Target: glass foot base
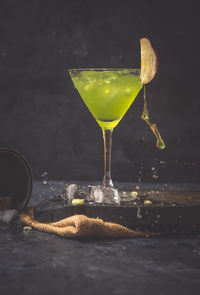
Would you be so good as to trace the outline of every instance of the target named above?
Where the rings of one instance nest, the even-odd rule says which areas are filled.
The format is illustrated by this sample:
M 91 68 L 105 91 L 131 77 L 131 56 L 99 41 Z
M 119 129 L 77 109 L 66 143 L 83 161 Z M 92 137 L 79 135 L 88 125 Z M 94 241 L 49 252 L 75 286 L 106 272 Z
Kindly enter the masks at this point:
M 104 177 L 103 182 L 103 186 L 107 188 L 112 188 L 116 189 L 111 178 L 108 178 Z

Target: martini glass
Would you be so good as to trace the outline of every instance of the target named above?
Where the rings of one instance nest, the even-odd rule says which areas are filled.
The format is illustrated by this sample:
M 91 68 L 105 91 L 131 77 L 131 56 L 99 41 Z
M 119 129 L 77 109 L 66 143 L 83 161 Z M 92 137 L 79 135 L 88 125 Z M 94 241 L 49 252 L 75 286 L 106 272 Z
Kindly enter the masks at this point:
M 88 68 L 84 69 L 70 69 L 69 73 L 74 84 L 80 95 L 93 116 L 101 128 L 103 133 L 104 147 L 104 171 L 103 186 L 114 188 L 113 182 L 111 178 L 111 158 L 112 136 L 113 130 L 117 125 L 130 107 L 142 87 L 140 76 L 140 70 L 136 69 L 97 69 Z

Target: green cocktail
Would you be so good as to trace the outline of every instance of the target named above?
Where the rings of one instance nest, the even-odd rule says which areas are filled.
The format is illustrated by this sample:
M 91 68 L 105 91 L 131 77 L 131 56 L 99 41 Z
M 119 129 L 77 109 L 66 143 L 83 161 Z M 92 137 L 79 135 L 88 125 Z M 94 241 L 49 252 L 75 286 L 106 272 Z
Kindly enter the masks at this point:
M 128 109 L 134 100 L 142 86 L 139 74 L 141 72 L 138 70 L 116 69 L 105 69 L 95 70 L 82 70 L 78 72 L 78 75 L 75 75 L 73 69 L 70 73 L 74 84 L 88 108 L 102 129 L 113 129 L 117 125 Z
M 105 164 L 103 185 L 113 187 L 113 183 L 111 179 L 111 174 L 110 170 L 111 164 L 111 155 L 112 133 L 113 129 L 119 122 L 131 105 L 142 87 L 140 76 L 140 70 L 130 69 L 71 69 L 69 72 L 73 82 L 79 93 L 90 111 L 102 129 L 103 131 Z

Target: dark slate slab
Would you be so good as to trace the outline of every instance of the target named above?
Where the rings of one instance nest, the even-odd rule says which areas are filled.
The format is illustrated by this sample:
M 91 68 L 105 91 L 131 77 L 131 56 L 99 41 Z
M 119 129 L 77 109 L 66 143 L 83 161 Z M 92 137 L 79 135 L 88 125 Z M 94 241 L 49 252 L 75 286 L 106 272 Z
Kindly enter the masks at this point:
M 34 210 L 34 215 L 37 220 L 41 222 L 50 222 L 57 221 L 70 216 L 78 214 L 83 214 L 92 218 L 100 218 L 106 221 L 113 222 L 135 229 L 149 231 L 155 231 L 163 234 L 166 233 L 200 233 L 200 193 L 196 191 L 191 192 L 182 190 L 173 191 L 169 190 L 164 191 L 152 190 L 146 191 L 142 190 L 137 192 L 133 191 L 134 197 L 130 195 L 132 194 L 131 187 L 124 184 L 123 188 L 126 189 L 128 187 L 129 191 L 120 192 L 121 198 L 121 204 L 101 204 L 85 201 L 83 205 L 71 205 L 71 199 L 67 201 L 67 198 L 59 195 L 47 198 L 36 206 Z M 87 191 L 83 185 L 82 186 L 83 190 Z M 83 197 L 87 198 L 87 193 Z M 133 185 L 132 190 L 135 189 Z

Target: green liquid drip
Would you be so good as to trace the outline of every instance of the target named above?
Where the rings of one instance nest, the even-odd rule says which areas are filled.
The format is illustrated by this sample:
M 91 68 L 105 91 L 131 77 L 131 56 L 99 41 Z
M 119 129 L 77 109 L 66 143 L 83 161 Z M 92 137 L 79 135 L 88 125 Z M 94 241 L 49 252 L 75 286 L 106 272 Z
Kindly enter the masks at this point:
M 154 134 L 155 134 L 156 138 L 156 144 L 157 148 L 162 149 L 166 148 L 165 147 L 165 143 L 160 134 L 156 124 L 155 123 L 151 123 L 149 117 L 149 112 L 147 106 L 146 93 L 145 84 L 144 86 L 144 90 L 143 94 L 144 100 L 144 106 L 143 111 L 142 118 L 149 126 Z

